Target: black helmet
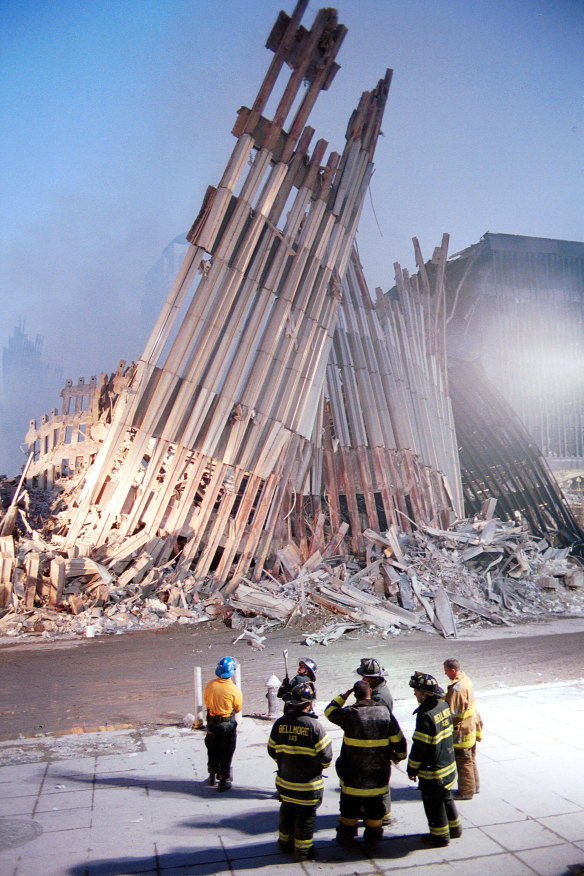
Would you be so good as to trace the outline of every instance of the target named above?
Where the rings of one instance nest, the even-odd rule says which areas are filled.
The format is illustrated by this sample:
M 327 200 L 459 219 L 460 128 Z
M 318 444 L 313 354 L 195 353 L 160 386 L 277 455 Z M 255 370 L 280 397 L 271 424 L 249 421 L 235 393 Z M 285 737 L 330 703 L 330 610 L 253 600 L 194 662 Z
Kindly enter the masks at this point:
M 314 682 L 316 678 L 316 674 L 317 666 L 315 662 L 311 658 L 299 659 L 299 667 L 304 666 L 310 679 Z
M 360 665 L 356 670 L 357 674 L 366 677 L 382 677 L 387 674 L 379 661 L 373 658 L 362 658 Z
M 290 692 L 288 699 L 288 702 L 299 705 L 312 702 L 316 697 L 314 685 L 310 682 L 302 682 L 295 685 Z
M 444 691 L 439 686 L 437 681 L 432 675 L 416 671 L 411 677 L 408 685 L 415 690 L 435 696 L 439 698 L 444 696 Z

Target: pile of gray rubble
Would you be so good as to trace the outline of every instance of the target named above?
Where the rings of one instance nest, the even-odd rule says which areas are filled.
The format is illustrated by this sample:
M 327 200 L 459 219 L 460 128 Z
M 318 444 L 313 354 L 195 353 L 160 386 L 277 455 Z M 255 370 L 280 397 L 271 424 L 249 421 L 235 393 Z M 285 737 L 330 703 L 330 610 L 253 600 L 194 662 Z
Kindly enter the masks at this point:
M 64 553 L 58 532 L 43 533 L 30 525 L 24 507 L 19 510 L 20 523 L 10 535 L 0 535 L 1 569 L 11 569 L 10 585 L 2 584 L 0 608 L 0 636 L 53 639 L 121 633 L 131 630 L 220 620 L 249 639 L 251 646 L 262 648 L 265 630 L 277 625 L 306 630 L 309 644 L 325 643 L 349 630 L 373 631 L 390 636 L 414 628 L 451 637 L 476 624 L 513 624 L 528 619 L 584 614 L 584 566 L 567 548 L 555 548 L 550 540 L 532 538 L 524 521 L 513 523 L 495 518 L 495 501 L 490 499 L 480 516 L 455 522 L 448 530 L 420 526 L 409 536 L 392 528 L 383 534 L 366 530 L 367 549 L 365 563 L 347 554 L 315 551 L 307 558 L 293 542 L 279 552 L 271 570 L 266 570 L 259 581 L 243 578 L 218 591 L 211 575 L 200 581 L 189 574 L 176 575 L 178 551 L 161 566 L 152 561 L 156 541 L 143 534 L 125 540 L 119 550 L 100 560 L 100 551 L 81 544 Z

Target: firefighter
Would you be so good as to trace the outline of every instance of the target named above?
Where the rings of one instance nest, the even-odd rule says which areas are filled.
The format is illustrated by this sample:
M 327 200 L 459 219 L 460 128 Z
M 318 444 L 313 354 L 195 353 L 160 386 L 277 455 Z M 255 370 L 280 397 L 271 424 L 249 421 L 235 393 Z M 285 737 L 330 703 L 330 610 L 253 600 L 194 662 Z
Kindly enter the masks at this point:
M 473 685 L 471 680 L 462 669 L 458 660 L 449 657 L 444 663 L 444 671 L 450 682 L 447 689 L 445 698 L 450 708 L 453 725 L 453 740 L 458 778 L 458 790 L 454 795 L 455 799 L 468 800 L 481 790 L 476 760 L 476 742 L 482 738 L 482 720 L 476 709 Z
M 208 754 L 208 784 L 214 786 L 219 778 L 218 791 L 223 793 L 232 787 L 232 771 L 231 764 L 236 745 L 237 724 L 235 715 L 242 711 L 242 691 L 231 681 L 237 665 L 231 656 L 225 656 L 219 662 L 215 670 L 216 678 L 209 681 L 204 690 L 204 702 L 207 709 L 207 730 L 205 741 Z
M 374 658 L 362 658 L 359 666 L 356 671 L 369 685 L 371 689 L 371 698 L 386 705 L 389 710 L 393 712 L 393 698 L 388 685 L 385 679 L 387 673 L 384 668 L 378 660 Z
M 378 660 L 374 658 L 362 658 L 359 666 L 356 671 L 366 681 L 367 681 L 371 689 L 371 697 L 373 700 L 386 705 L 391 714 L 393 710 L 393 698 L 385 678 L 387 674 L 384 668 Z M 387 825 L 391 824 L 391 792 L 388 785 L 388 790 L 383 799 L 384 806 L 383 825 Z
M 268 753 L 277 763 L 276 785 L 280 802 L 279 827 L 279 846 L 283 852 L 294 852 L 295 859 L 299 862 L 314 858 L 313 836 L 316 820 L 316 810 L 322 803 L 324 783 L 321 772 L 330 765 L 332 758 L 332 743 L 326 731 L 312 710 L 315 693 L 313 684 L 306 680 L 294 686 L 289 695 L 287 712 L 275 721 L 268 742 Z
M 395 718 L 385 705 L 372 699 L 369 684 L 364 680 L 360 680 L 350 689 L 334 698 L 325 710 L 325 717 L 345 730 L 340 755 L 335 764 L 341 787 L 340 806 L 340 820 L 337 829 L 337 841 L 342 845 L 353 846 L 357 833 L 359 817 L 362 808 L 365 827 L 364 838 L 366 845 L 372 849 L 383 834 L 384 796 L 388 789 L 392 760 L 396 762 L 405 759 L 407 750 L 406 741 Z M 355 703 L 348 706 L 344 705 L 352 693 L 355 697 Z
M 317 666 L 314 660 L 309 658 L 299 660 L 297 674 L 291 679 L 286 675 L 277 693 L 277 697 L 284 699 L 284 712 L 286 713 L 287 709 L 287 705 L 292 689 L 299 684 L 309 681 L 312 683 L 315 690 L 315 699 L 316 697 L 316 690 L 315 686 Z
M 456 770 L 450 709 L 443 699 L 444 693 L 433 676 L 416 671 L 411 677 L 409 683 L 419 704 L 415 711 L 416 725 L 406 771 L 410 780 L 418 782 L 429 827 L 429 834 L 422 835 L 421 842 L 426 845 L 447 846 L 451 839 L 462 836 L 460 819 L 450 792 L 456 777 Z

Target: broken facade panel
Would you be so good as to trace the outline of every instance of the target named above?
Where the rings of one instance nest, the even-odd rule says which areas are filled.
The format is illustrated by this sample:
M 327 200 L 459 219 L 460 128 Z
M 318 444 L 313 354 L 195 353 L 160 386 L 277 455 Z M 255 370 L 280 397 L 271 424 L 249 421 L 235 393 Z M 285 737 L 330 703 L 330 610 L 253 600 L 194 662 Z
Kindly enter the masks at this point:
M 491 383 L 478 362 L 464 362 L 452 360 L 449 370 L 451 394 L 457 434 L 460 446 L 460 460 L 467 513 L 478 513 L 483 502 L 491 496 L 496 496 L 499 508 L 507 519 L 516 521 L 527 520 L 533 533 L 543 536 L 547 533 L 556 532 L 559 545 L 572 545 L 580 551 L 584 535 L 559 488 L 541 452 L 515 412 Z
M 557 493 L 556 487 L 548 485 L 550 468 L 561 488 L 570 498 L 574 512 L 584 524 L 584 492 L 581 488 L 584 469 L 584 243 L 514 235 L 486 233 L 480 241 L 454 256 L 447 265 L 446 278 L 448 348 L 450 360 L 464 362 L 480 361 L 485 373 L 480 376 L 481 385 L 488 379 L 517 415 L 530 438 L 523 455 L 529 455 L 528 444 L 538 446 L 544 459 L 546 492 Z
M 56 407 L 47 415 L 42 415 L 39 427 L 34 419 L 30 421 L 25 440 L 29 453 L 34 455 L 27 469 L 28 482 L 34 481 L 43 489 L 51 488 L 57 480 L 82 472 L 92 463 L 102 443 L 111 420 L 113 407 L 122 388 L 127 386 L 130 367 L 125 369 L 125 361 L 121 360 L 116 372 L 109 377 L 103 372 L 98 383 L 94 375 L 87 384 L 82 376 L 75 385 L 70 379 L 60 393 L 63 400 L 60 413 Z
M 353 253 L 343 284 L 343 294 L 328 365 L 319 444 L 313 456 L 319 464 L 317 472 L 313 468 L 311 493 L 313 517 L 315 506 L 327 516 L 327 531 L 334 533 L 342 520 L 350 523 L 351 552 L 364 555 L 363 533 L 369 529 L 381 532 L 392 526 L 407 532 L 420 523 L 448 524 L 452 515 L 459 517 L 464 515 L 456 439 L 447 387 L 444 353 L 438 355 L 436 344 L 428 344 L 433 324 L 433 305 L 443 297 L 440 272 L 436 272 L 434 288 L 419 273 L 411 277 L 396 264 L 397 288 L 393 298 L 378 292 L 375 303 L 371 298 L 357 254 Z M 448 235 L 435 253 L 436 262 L 446 262 Z
M 389 70 L 371 92 L 365 92 L 349 121 L 343 154 L 331 153 L 323 166 L 327 145 L 322 139 L 308 152 L 313 132 L 305 123 L 320 90 L 328 87 L 336 71 L 335 56 L 346 32 L 332 9 L 320 10 L 310 31 L 298 25 L 307 2 L 301 0 L 291 18 L 282 13 L 267 43 L 275 56 L 251 109 L 240 109 L 234 131 L 237 142 L 218 187 L 208 189 L 204 204 L 188 236 L 191 246 L 126 392 L 118 400 L 109 432 L 85 480 L 65 544 L 71 547 L 82 533 L 97 546 L 125 539 L 139 529 L 180 535 L 184 543 L 180 564 L 184 571 L 194 564 L 197 579 L 213 571 L 218 583 L 225 582 L 235 562 L 235 577 L 243 575 L 251 563 L 261 566 L 269 550 L 283 500 L 299 460 L 308 456 L 341 296 L 341 287 L 373 165 L 372 161 L 391 79 Z M 271 121 L 261 115 L 280 72 L 286 63 L 293 70 Z M 287 130 L 283 128 L 302 84 L 307 87 Z
M 311 601 L 361 623 L 417 625 L 416 606 L 421 605 L 430 622 L 446 636 L 456 632 L 443 578 L 459 587 L 459 568 L 450 569 L 427 590 L 439 552 L 422 533 L 460 542 L 448 529 L 464 517 L 464 498 L 486 505 L 486 456 L 464 442 L 462 480 L 446 350 L 447 311 L 445 293 L 448 235 L 426 264 L 415 238 L 416 275 L 395 266 L 395 288 L 371 297 L 353 244 L 391 79 L 390 71 L 360 101 L 349 121 L 343 154 L 329 153 L 324 139 L 310 149 L 313 131 L 305 124 L 320 90 L 328 88 L 338 68 L 335 58 L 346 31 L 332 9 L 320 10 L 310 31 L 299 25 L 308 0 L 300 0 L 292 16 L 281 13 L 266 45 L 275 55 L 252 108 L 241 108 L 233 132 L 237 142 L 218 186 L 209 188 L 188 236 L 188 251 L 140 360 L 94 389 L 93 401 L 62 411 L 59 435 L 84 423 L 95 444 L 61 441 L 47 447 L 47 422 L 26 437 L 37 452 L 32 476 L 48 483 L 68 444 L 88 450 L 43 555 L 34 536 L 24 548 L 25 597 L 57 607 L 66 592 L 71 611 L 81 611 L 90 598 L 93 612 L 118 610 L 110 602 L 150 603 L 153 610 L 196 622 L 250 608 L 288 622 Z M 525 500 L 535 502 L 535 526 L 550 518 L 541 470 L 534 464 L 529 470 L 489 481 L 497 495 L 511 480 L 524 486 Z M 481 546 L 496 524 L 486 518 L 461 524 L 469 561 L 489 553 Z M 292 70 L 272 119 L 262 114 L 283 68 Z M 476 580 L 458 597 L 475 608 L 481 595 Z M 7 544 L 2 546 L 3 578 L 15 565 Z M 469 453 L 479 457 L 471 495 Z M 497 448 L 488 447 L 501 469 L 507 466 Z M 69 396 L 83 397 L 84 385 L 68 387 Z M 561 517 L 561 529 L 571 537 L 569 518 Z M 5 587 L 1 598 L 19 602 Z M 428 564 L 416 566 L 418 548 Z M 520 557 L 518 576 L 529 565 Z M 84 580 L 73 591 L 68 579 Z M 365 569 L 350 568 L 366 559 Z

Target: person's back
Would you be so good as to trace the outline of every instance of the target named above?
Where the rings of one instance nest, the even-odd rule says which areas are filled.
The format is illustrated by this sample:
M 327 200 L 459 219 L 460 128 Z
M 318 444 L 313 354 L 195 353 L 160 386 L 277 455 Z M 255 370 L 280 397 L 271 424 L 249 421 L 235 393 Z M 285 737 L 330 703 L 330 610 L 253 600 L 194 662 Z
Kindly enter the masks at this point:
M 236 669 L 236 664 L 232 657 L 226 656 L 219 661 L 215 671 L 216 677 L 209 681 L 204 690 L 204 700 L 207 711 L 207 732 L 205 738 L 205 744 L 208 754 L 208 768 L 209 774 L 208 783 L 213 786 L 219 778 L 218 791 L 228 791 L 232 786 L 232 771 L 231 764 L 236 745 L 237 725 L 235 715 L 242 710 L 242 692 L 233 682 L 232 677 Z
M 340 822 L 337 828 L 337 839 L 342 845 L 352 844 L 356 835 L 360 813 L 362 808 L 365 826 L 364 838 L 367 843 L 374 844 L 383 834 L 382 824 L 384 813 L 383 795 L 388 791 L 392 760 L 400 760 L 406 757 L 406 741 L 395 718 L 385 705 L 371 700 L 369 684 L 364 680 L 356 683 L 352 689 L 334 698 L 325 710 L 325 716 L 333 723 L 341 727 L 344 732 L 340 755 L 335 764 L 341 787 L 340 812 Z M 353 705 L 345 706 L 346 701 L 352 692 L 357 700 Z
M 325 710 L 325 717 L 345 730 L 339 760 L 339 775 L 341 779 L 341 787 L 347 784 L 346 792 L 350 792 L 347 788 L 375 790 L 381 794 L 389 781 L 390 753 L 388 742 L 390 734 L 390 713 L 385 706 L 370 699 L 365 699 L 348 706 Z M 363 742 L 368 742 L 367 746 L 359 745 Z

